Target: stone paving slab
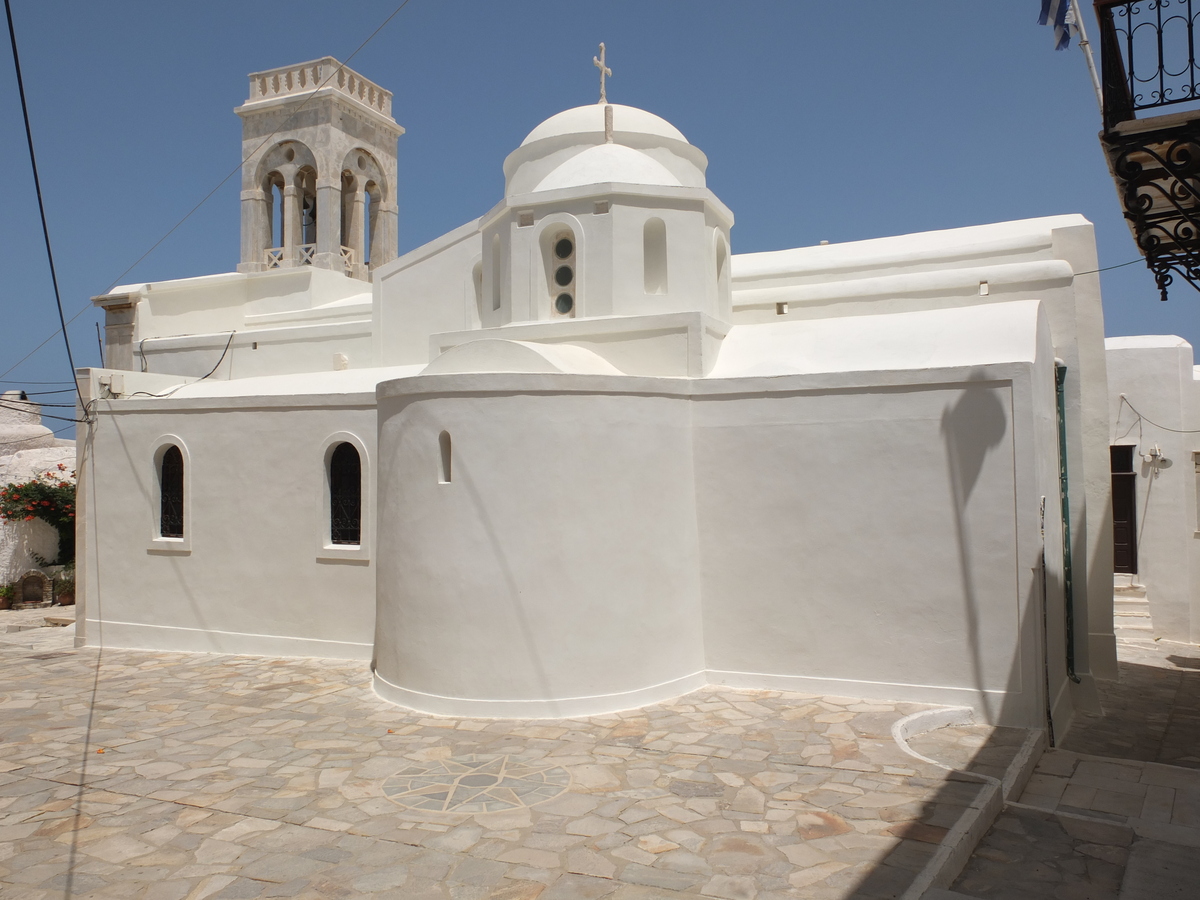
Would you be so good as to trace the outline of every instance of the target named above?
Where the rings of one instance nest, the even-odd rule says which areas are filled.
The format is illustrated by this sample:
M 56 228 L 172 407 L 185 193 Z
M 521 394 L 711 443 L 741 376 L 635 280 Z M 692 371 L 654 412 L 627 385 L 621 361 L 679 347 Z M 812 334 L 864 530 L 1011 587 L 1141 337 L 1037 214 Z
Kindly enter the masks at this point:
M 1183 669 L 1200 660 L 1200 648 L 1157 642 L 1119 640 L 1123 684 L 1101 684 L 1106 716 L 1082 716 L 1057 749 L 1045 752 L 1016 804 L 1010 804 L 978 846 L 952 889 L 967 900 L 1137 900 L 1179 897 L 1200 898 L 1200 811 L 1200 769 L 1193 766 L 1200 748 L 1200 731 L 1194 718 L 1196 684 Z M 955 900 L 928 893 L 927 900 Z
M 1009 808 L 1001 815 L 975 851 L 963 872 L 952 886 L 952 890 L 966 897 L 985 900 L 1117 900 L 1132 840 L 1132 832 L 1127 828 L 1091 828 L 1089 823 L 1037 810 Z
M 355 662 L 71 648 L 74 627 L 8 634 L 0 643 L 0 735 L 0 897 L 146 900 L 261 897 L 515 900 L 601 897 L 607 900 L 760 900 L 897 897 L 906 889 L 981 787 L 906 755 L 890 738 L 892 722 L 925 706 L 790 693 L 710 688 L 641 710 L 587 719 L 522 721 L 427 717 L 392 706 L 371 692 L 367 667 Z M 930 739 L 942 751 L 1001 762 L 1014 736 L 979 727 Z
M 1118 900 L 1193 900 L 1200 891 L 1200 854 L 1186 848 L 1154 841 L 1141 840 L 1135 843 L 1131 849 L 1124 880 Z
M 1044 754 L 1020 799 L 1024 805 L 1128 825 L 1139 836 L 1200 848 L 1200 770 L 1129 760 L 1096 757 L 1055 749 Z
M 1060 743 L 1061 748 L 1091 755 L 1146 761 L 1200 769 L 1200 646 L 1165 641 L 1119 639 L 1118 644 L 1119 682 L 1097 681 L 1104 711 L 1102 715 L 1079 712 L 1069 732 Z

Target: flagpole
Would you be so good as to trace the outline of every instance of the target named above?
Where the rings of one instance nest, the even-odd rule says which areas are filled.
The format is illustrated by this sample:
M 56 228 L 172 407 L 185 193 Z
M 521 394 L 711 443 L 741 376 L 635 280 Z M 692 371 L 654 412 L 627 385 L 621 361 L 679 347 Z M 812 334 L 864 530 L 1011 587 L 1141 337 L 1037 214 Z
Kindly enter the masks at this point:
M 1079 46 L 1085 57 L 1100 110 L 1103 115 L 1103 92 L 1085 29 L 1083 16 L 1078 4 L 1078 0 L 1069 0 L 1074 14 L 1075 24 L 1079 33 Z

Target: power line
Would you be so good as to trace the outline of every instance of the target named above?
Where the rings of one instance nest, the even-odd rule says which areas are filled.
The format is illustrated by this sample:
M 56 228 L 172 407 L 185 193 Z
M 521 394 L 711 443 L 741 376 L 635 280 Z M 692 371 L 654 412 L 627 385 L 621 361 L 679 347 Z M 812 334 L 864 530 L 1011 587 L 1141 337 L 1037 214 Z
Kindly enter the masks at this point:
M 1182 434 L 1200 434 L 1200 429 L 1185 430 L 1169 428 L 1151 420 L 1139 412 L 1128 400 L 1123 393 L 1120 397 L 1120 401 L 1127 405 L 1136 416 L 1141 420 L 1157 428 L 1171 433 Z
M 47 402 L 27 400 L 19 400 L 15 402 L 21 402 L 26 403 L 40 407 L 47 407 L 76 408 L 76 404 L 72 403 L 65 403 Z M 0 404 L 10 404 L 14 401 L 4 399 L 0 394 Z M 22 407 L 12 406 L 11 408 L 17 409 Z
M 89 420 L 62 416 L 46 413 L 42 413 L 40 417 L 75 423 L 85 423 Z M 30 412 L 29 410 L 14 406 L 10 406 L 6 404 L 0 404 L 0 408 L 21 412 Z
M 329 76 L 310 92 L 288 118 L 270 134 L 249 154 L 218 182 L 216 186 L 211 190 L 156 242 L 116 278 L 105 292 L 109 292 L 131 271 L 135 268 L 209 200 L 230 178 L 242 169 L 245 163 L 267 144 L 281 131 L 285 129 L 314 96 L 353 60 L 358 54 L 411 0 L 404 0 L 393 11 Z
M 6 15 L 23 118 L 46 250 L 60 324 L 70 369 L 73 375 L 75 370 L 56 272 L 37 164 L 20 63 L 12 16 L 10 0 L 5 0 Z M 76 391 L 81 407 L 85 404 L 76 381 Z
M 1082 275 L 1093 274 L 1132 265 L 1144 261 L 1141 257 L 1127 262 L 1122 263 L 1087 271 L 1073 273 L 1073 277 Z
M 57 384 L 74 383 L 72 382 L 25 382 L 13 379 L 3 379 L 3 375 L 8 375 L 36 353 L 57 336 L 63 329 L 56 330 L 17 362 L 0 374 L 0 380 L 30 384 L 36 383 Z M 77 319 L 93 305 L 89 301 L 67 322 L 68 326 Z
M 128 274 L 179 228 L 232 177 L 242 168 L 247 160 L 290 123 L 311 98 L 343 69 L 350 61 L 356 57 L 411 0 L 403 0 L 383 22 L 319 85 L 305 98 L 292 114 L 251 153 L 236 166 L 207 194 L 156 242 L 116 278 L 103 293 L 108 293 Z M 0 381 L 55 338 L 60 332 L 56 331 L 0 375 Z M 73 322 L 93 305 L 88 302 L 58 330 L 66 334 L 65 326 Z M 5 0 L 6 8 L 10 0 Z M 12 33 L 10 14 L 10 34 Z
M 8 441 L 0 441 L 0 446 L 4 446 L 29 442 L 30 438 L 25 438 Z M 68 425 L 51 432 L 52 436 L 70 430 L 72 426 Z M 37 449 L 55 449 L 53 448 L 34 448 Z

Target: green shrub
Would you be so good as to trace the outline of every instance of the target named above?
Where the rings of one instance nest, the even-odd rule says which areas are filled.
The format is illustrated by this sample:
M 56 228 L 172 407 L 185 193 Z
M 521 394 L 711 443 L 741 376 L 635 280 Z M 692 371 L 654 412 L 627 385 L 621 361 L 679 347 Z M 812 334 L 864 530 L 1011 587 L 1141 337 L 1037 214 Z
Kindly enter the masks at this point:
M 21 484 L 9 484 L 0 490 L 0 519 L 8 521 L 27 521 L 41 519 L 55 528 L 59 535 L 59 549 L 56 564 L 70 563 L 74 561 L 75 536 L 75 510 L 76 488 L 74 481 L 75 472 L 68 473 L 65 465 L 59 464 L 57 473 L 47 472 Z

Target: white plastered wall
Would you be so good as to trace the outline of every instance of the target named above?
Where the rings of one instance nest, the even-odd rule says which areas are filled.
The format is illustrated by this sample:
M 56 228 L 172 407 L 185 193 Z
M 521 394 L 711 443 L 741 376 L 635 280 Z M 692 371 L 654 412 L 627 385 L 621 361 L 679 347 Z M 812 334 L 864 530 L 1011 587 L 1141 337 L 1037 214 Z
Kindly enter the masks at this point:
M 614 394 L 577 392 L 578 375 L 429 375 L 380 385 L 380 514 L 376 690 L 403 705 L 439 713 L 520 716 L 578 715 L 638 706 L 684 693 L 704 683 L 688 403 L 679 396 L 630 396 L 614 384 Z M 449 433 L 453 458 L 451 482 L 439 482 L 439 435 Z M 591 377 L 609 384 L 632 379 Z
M 791 392 L 759 398 L 715 397 L 696 404 L 696 452 L 707 653 L 711 680 L 727 684 L 968 705 L 981 710 L 989 720 L 1035 724 L 1043 707 L 1040 651 L 1039 502 L 1048 489 L 1034 445 L 1053 446 L 1053 418 L 1044 414 L 1052 395 L 1052 376 L 1044 360 L 1038 372 L 1017 366 L 938 372 L 936 379 L 890 379 L 885 386 L 851 375 L 816 387 L 799 379 Z M 1057 655 L 1058 688 L 1064 679 L 1065 662 Z M 1061 592 L 1051 602 L 1061 615 Z
M 1200 433 L 1179 433 L 1199 429 L 1192 346 L 1177 336 L 1110 337 L 1107 342 L 1111 444 L 1133 445 L 1136 480 L 1137 583 L 1145 585 L 1155 637 L 1190 643 L 1200 642 L 1200 584 L 1196 581 L 1198 544 L 1197 505 L 1200 500 L 1195 454 L 1200 451 Z M 1152 460 L 1153 449 L 1161 450 L 1162 461 Z
M 1048 701 L 1062 730 L 1073 714 L 1062 648 L 1061 538 L 1057 526 L 1053 354 L 1044 317 L 1039 318 L 1028 361 L 909 371 L 833 372 L 777 377 L 688 380 L 561 374 L 437 374 L 380 385 L 381 523 L 375 685 L 383 696 L 411 707 L 444 714 L 537 716 L 582 715 L 651 703 L 702 681 L 975 706 L 990 721 L 1039 727 Z M 1041 499 L 1049 495 L 1046 612 L 1050 633 L 1042 636 Z M 439 482 L 440 432 L 451 434 L 454 478 Z
M 733 256 L 734 323 L 778 321 L 777 304 L 787 303 L 785 319 L 818 318 L 957 307 L 1027 299 L 1043 301 L 1056 353 L 1068 366 L 1065 390 L 1076 622 L 1077 668 L 1084 678 L 1077 700 L 1098 709 L 1092 677 L 1116 678 L 1116 656 L 1112 622 L 1112 547 L 1109 466 L 1107 450 L 1108 415 L 1102 311 L 1093 225 L 1079 215 L 1064 215 L 814 247 Z
M 366 659 L 371 657 L 374 622 L 373 524 L 375 417 L 373 394 L 209 399 L 97 401 L 97 419 L 81 445 L 80 506 L 88 512 L 80 543 L 80 643 L 107 646 Z M 363 553 L 329 546 L 324 462 L 329 441 L 349 437 L 363 455 Z M 180 445 L 185 457 L 185 535 L 179 542 L 156 539 L 159 516 L 155 454 L 166 442 Z

